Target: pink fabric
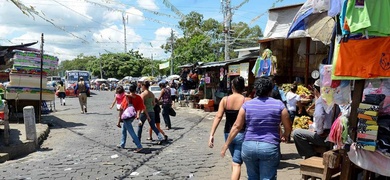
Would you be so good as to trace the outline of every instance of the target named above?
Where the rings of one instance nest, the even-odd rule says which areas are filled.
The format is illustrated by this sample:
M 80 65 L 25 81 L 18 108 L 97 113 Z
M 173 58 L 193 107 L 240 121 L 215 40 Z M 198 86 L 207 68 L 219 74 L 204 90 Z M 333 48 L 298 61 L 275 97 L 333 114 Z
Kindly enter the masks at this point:
M 342 140 L 343 124 L 342 126 L 341 120 L 341 116 L 339 116 L 334 122 L 332 126 L 328 137 L 330 142 L 331 142 L 337 145 L 338 148 L 342 147 L 344 144 Z
M 349 152 L 348 153 L 349 158 L 351 162 L 352 162 L 356 165 L 362 168 L 381 175 L 386 176 L 390 176 L 390 157 L 384 155 L 378 151 L 373 152 L 361 149 L 357 149 L 355 144 L 356 143 L 352 144 Z
M 117 94 L 115 95 L 116 99 L 116 103 L 119 104 L 121 104 L 123 100 L 125 97 L 125 93 L 121 93 L 123 94 Z

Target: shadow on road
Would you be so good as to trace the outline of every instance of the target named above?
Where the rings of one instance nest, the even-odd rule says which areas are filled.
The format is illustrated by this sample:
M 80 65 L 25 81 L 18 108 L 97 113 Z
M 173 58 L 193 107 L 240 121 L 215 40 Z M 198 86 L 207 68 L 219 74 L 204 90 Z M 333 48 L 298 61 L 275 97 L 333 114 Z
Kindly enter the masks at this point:
M 300 159 L 302 158 L 298 155 L 300 154 L 294 153 L 282 153 L 281 161 L 282 160 L 291 160 Z
M 20 140 L 20 134 L 21 134 L 20 130 L 16 129 L 13 129 L 12 127 L 12 123 L 9 131 L 10 136 L 9 134 L 10 140 L 9 138 L 9 143 L 14 145 L 15 144 L 20 144 L 24 143 Z M 1 138 L 0 141 L 0 147 L 6 146 L 4 140 L 4 138 Z M 0 136 L 3 137 L 4 137 L 4 133 L 6 133 L 3 128 L 2 130 L 1 128 L 0 132 L 1 130 Z
M 180 127 L 172 127 L 171 130 L 181 130 L 186 128 Z
M 52 115 L 42 116 L 42 123 L 47 124 L 52 129 L 65 128 L 69 128 L 81 126 L 86 126 L 86 124 L 82 123 L 67 122 L 65 121 L 64 120 Z
M 301 167 L 297 164 L 286 162 L 282 162 L 284 161 L 280 162 L 278 169 L 283 169 L 287 168 L 289 170 L 293 169 L 297 169 Z
M 87 114 L 95 115 L 99 115 L 108 116 L 113 115 L 113 113 L 101 113 L 91 112 L 93 113 L 88 112 Z

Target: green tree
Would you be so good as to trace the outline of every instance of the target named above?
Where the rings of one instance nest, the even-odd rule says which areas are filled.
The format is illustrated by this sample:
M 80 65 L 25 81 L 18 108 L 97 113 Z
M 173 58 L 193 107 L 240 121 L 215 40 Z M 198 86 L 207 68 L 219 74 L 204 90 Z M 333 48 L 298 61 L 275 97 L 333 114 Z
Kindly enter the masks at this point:
M 191 12 L 179 22 L 179 27 L 183 33 L 184 36 L 179 38 L 175 36 L 173 38 L 174 43 L 173 62 L 174 60 L 175 73 L 179 72 L 178 66 L 189 63 L 219 61 L 224 60 L 224 52 L 222 51 L 224 47 L 224 24 L 212 18 L 205 20 L 203 19 L 203 15 L 196 12 Z M 251 27 L 246 23 L 242 22 L 237 23 L 232 23 L 232 28 L 233 32 L 229 41 L 230 45 L 230 57 L 234 58 L 238 55 L 233 51 L 234 49 L 258 46 L 257 40 L 263 35 L 260 27 L 258 25 Z M 168 37 L 167 43 L 161 46 L 165 51 L 166 53 L 171 52 L 171 43 L 172 39 Z

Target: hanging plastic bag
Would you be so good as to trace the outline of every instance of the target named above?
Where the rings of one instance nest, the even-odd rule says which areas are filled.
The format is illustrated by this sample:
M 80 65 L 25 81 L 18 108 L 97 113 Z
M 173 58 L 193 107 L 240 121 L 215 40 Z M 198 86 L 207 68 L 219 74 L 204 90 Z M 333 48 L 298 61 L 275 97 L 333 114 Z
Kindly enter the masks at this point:
M 313 5 L 313 13 L 320 13 L 328 11 L 330 7 L 330 0 L 314 0 Z

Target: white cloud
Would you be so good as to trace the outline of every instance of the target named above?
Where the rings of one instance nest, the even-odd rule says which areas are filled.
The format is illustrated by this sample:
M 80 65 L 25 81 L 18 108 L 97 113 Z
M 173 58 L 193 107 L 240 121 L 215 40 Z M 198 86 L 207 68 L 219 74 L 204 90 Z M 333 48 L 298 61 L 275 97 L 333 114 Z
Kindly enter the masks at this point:
M 134 25 L 142 25 L 145 17 L 141 11 L 133 7 L 126 7 L 114 3 L 106 2 L 99 0 L 89 0 L 112 8 L 106 8 L 95 4 L 77 0 L 66 0 L 68 1 L 56 0 L 60 3 L 50 0 L 19 0 L 27 6 L 33 6 L 36 11 L 47 19 L 56 24 L 59 28 L 57 28 L 35 15 L 35 20 L 33 17 L 24 15 L 11 1 L 0 1 L 0 17 L 1 21 L 0 30 L 0 45 L 12 45 L 37 41 L 40 41 L 41 33 L 45 33 L 45 44 L 44 49 L 46 53 L 58 56 L 62 60 L 67 60 L 75 58 L 78 54 L 93 55 L 106 52 L 104 50 L 115 52 L 123 52 L 124 42 L 122 16 L 121 10 L 127 12 L 128 20 L 127 37 L 128 41 L 142 41 L 142 37 L 139 35 L 130 27 Z M 127 49 L 135 48 L 130 42 Z M 86 39 L 87 43 L 84 42 L 78 38 Z M 39 49 L 39 43 L 33 47 Z
M 166 27 L 160 27 L 154 32 L 155 36 L 154 40 L 153 40 L 149 43 L 144 43 L 139 45 L 138 47 L 141 53 L 145 55 L 143 56 L 150 58 L 152 55 L 153 54 L 154 59 L 165 59 L 169 57 L 171 53 L 167 54 L 165 53 L 163 49 L 161 49 L 161 45 L 163 45 L 168 41 L 166 40 L 170 37 L 171 29 L 172 28 Z
M 153 11 L 160 9 L 158 7 L 154 1 L 155 0 L 137 0 L 138 5 L 143 8 L 150 10 L 154 10 Z
M 126 13 L 124 14 L 118 11 L 108 11 L 104 13 L 103 18 L 103 19 L 106 23 L 111 24 L 114 22 L 121 21 L 123 20 L 123 15 L 125 15 L 126 20 L 128 24 L 141 24 L 145 19 L 143 13 L 139 10 L 134 7 L 131 7 L 125 11 Z

